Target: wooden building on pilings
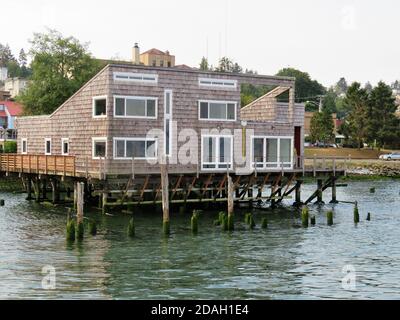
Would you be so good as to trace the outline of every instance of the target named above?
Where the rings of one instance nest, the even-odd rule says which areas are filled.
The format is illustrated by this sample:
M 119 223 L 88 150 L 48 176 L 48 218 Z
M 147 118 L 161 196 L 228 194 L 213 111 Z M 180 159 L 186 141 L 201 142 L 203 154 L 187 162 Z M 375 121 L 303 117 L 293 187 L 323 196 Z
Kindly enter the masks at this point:
M 0 170 L 8 174 L 18 174 L 23 180 L 29 197 L 41 201 L 51 189 L 53 202 L 60 201 L 61 185 L 70 200 L 75 182 L 86 182 L 86 201 L 97 199 L 105 211 L 120 206 L 171 204 L 240 202 L 277 204 L 294 193 L 296 203 L 301 204 L 300 189 L 303 177 L 309 175 L 318 178 L 318 187 L 314 195 L 305 201 L 321 200 L 323 191 L 331 186 L 335 190 L 335 180 L 346 172 L 333 162 L 333 169 L 306 169 L 304 161 L 304 106 L 294 103 L 295 78 L 225 73 L 175 68 L 148 67 L 135 65 L 109 64 L 53 113 L 45 116 L 21 117 L 17 119 L 18 139 L 18 154 L 1 155 Z M 243 107 L 241 95 L 243 86 L 251 86 L 267 93 Z M 162 167 L 167 173 L 167 185 L 163 188 L 161 175 Z M 228 192 L 229 180 L 233 193 Z

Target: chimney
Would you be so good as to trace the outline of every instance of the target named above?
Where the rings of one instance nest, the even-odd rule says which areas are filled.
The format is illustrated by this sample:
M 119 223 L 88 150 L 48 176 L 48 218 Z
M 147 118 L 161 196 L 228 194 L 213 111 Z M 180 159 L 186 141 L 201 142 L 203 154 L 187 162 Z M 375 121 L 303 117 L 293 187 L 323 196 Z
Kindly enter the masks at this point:
M 135 43 L 134 48 L 133 46 L 132 61 L 134 64 L 140 64 L 140 49 L 138 45 L 138 43 Z

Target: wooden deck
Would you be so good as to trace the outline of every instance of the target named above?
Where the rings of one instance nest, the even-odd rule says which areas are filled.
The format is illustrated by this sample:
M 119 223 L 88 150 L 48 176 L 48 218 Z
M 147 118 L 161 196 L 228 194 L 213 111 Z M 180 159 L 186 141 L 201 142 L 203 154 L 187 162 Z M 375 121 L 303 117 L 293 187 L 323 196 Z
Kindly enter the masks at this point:
M 0 171 L 8 173 L 10 172 L 23 173 L 29 173 L 64 176 L 76 176 L 75 156 L 50 155 L 18 154 L 0 154 Z

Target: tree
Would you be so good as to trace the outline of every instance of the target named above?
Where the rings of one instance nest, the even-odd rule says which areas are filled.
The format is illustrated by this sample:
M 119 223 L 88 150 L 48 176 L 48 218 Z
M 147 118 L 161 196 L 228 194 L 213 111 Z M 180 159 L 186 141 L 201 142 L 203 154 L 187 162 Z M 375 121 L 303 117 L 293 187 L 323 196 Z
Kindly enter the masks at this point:
M 399 90 L 400 92 L 400 81 L 398 80 L 395 81 L 395 82 L 391 84 L 391 88 L 394 90 Z
M 370 94 L 373 88 L 370 82 L 367 82 L 364 87 L 364 89 L 368 92 L 366 93 Z
M 20 50 L 19 57 L 18 61 L 21 68 L 24 67 L 26 67 L 27 63 L 27 56 L 23 48 Z
M 336 101 L 338 97 L 336 93 L 333 88 L 330 88 L 323 99 L 322 103 L 323 109 L 332 114 L 333 113 L 337 113 L 337 110 Z
M 215 71 L 220 72 L 232 72 L 234 65 L 233 61 L 227 57 L 222 57 L 219 61 L 218 67 L 215 68 Z
M 0 43 L 0 66 L 5 67 L 6 67 L 9 62 L 16 61 L 15 57 L 14 57 L 8 44 L 5 45 L 5 46 Z
M 324 95 L 326 91 L 325 87 L 316 80 L 312 80 L 309 74 L 293 68 L 285 68 L 281 70 L 275 75 L 279 76 L 296 77 L 296 83 L 295 98 L 296 102 L 304 102 L 316 97 L 317 96 Z
M 335 86 L 335 90 L 337 94 L 337 95 L 341 95 L 346 94 L 346 93 L 348 89 L 348 85 L 346 80 L 343 76 L 337 83 Z
M 326 143 L 331 142 L 334 138 L 334 125 L 331 113 L 327 110 L 323 110 L 322 112 L 315 112 L 311 120 L 310 127 L 310 137 L 313 142 L 322 142 Z
M 202 57 L 202 59 L 200 63 L 200 70 L 207 71 L 209 70 L 209 66 L 208 59 L 204 57 Z
M 362 147 L 365 139 L 367 138 L 368 114 L 368 94 L 365 89 L 361 88 L 361 83 L 354 82 L 348 89 L 345 97 L 343 102 L 346 109 L 350 111 L 347 120 L 348 130 L 350 135 L 353 139 L 357 141 L 358 148 Z
M 47 33 L 36 33 L 31 41 L 31 46 L 30 54 L 33 58 L 31 63 L 32 71 L 31 82 L 27 90 L 22 93 L 18 100 L 25 106 L 25 113 L 29 115 L 34 115 L 47 114 L 51 113 L 65 101 L 100 70 L 102 66 L 98 61 L 92 58 L 87 48 L 87 44 L 81 44 L 75 37 L 64 37 L 58 32 L 54 30 L 48 30 Z
M 368 119 L 368 127 L 367 138 L 370 143 L 377 143 L 378 148 L 384 147 L 388 144 L 393 145 L 399 137 L 400 128 L 399 125 L 399 121 L 395 115 L 397 107 L 393 96 L 391 87 L 387 85 L 383 82 L 379 82 L 377 86 L 372 90 L 369 98 Z

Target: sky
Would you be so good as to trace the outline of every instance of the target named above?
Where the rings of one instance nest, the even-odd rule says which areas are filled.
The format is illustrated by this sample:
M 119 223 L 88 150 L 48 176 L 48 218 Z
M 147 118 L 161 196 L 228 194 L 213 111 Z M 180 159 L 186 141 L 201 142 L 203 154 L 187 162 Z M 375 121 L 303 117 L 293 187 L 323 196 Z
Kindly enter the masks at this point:
M 273 75 L 283 68 L 292 67 L 308 72 L 312 77 L 327 87 L 335 83 L 343 76 L 349 81 L 370 82 L 374 85 L 381 80 L 390 83 L 400 78 L 400 49 L 398 16 L 400 11 L 400 0 L 250 0 L 243 1 L 233 0 L 114 0 L 110 1 L 88 0 L 0 0 L 0 43 L 9 44 L 16 57 L 21 48 L 28 50 L 34 32 L 44 32 L 48 28 L 56 29 L 66 36 L 73 36 L 84 42 L 88 42 L 91 53 L 97 58 L 109 58 L 116 57 L 129 60 L 134 43 L 138 42 L 142 51 L 155 47 L 161 50 L 168 50 L 176 56 L 176 63 L 197 66 L 203 56 L 208 57 L 210 63 L 216 65 L 220 56 L 228 56 L 243 67 L 255 70 L 260 74 Z

